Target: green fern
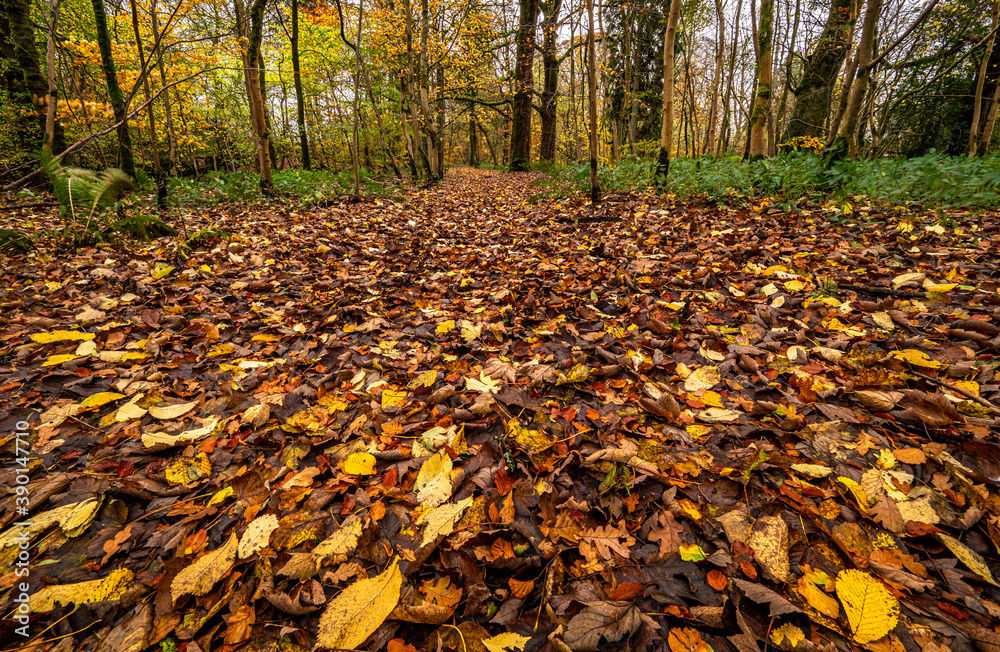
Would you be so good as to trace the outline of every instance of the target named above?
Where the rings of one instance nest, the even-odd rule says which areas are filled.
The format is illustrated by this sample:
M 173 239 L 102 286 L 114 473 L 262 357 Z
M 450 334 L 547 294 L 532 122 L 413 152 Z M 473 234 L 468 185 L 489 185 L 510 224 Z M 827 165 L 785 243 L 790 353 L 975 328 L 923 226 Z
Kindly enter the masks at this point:
M 29 236 L 21 232 L 4 229 L 0 229 L 0 253 L 27 253 L 33 249 L 35 245 Z
M 43 148 L 40 159 L 43 171 L 53 187 L 54 192 L 60 204 L 64 220 L 78 222 L 83 215 L 86 219 L 88 227 L 97 214 L 114 206 L 126 192 L 139 189 L 134 180 L 120 169 L 111 168 L 98 172 L 86 169 L 62 166 L 53 159 L 50 149 Z

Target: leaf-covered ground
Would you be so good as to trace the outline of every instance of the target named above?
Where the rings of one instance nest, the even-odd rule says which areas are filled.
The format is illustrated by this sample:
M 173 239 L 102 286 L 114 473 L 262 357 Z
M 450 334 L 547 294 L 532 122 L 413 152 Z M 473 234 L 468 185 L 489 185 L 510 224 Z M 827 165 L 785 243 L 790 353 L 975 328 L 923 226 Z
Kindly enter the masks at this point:
M 215 226 L 235 235 L 206 242 L 183 261 L 173 257 L 174 242 L 53 252 L 4 260 L 0 341 L 0 422 L 3 447 L 0 554 L 4 642 L 10 649 L 169 651 L 355 649 L 497 651 L 851 649 L 924 651 L 998 649 L 1000 445 L 995 444 L 1000 386 L 994 377 L 1000 337 L 996 214 L 961 224 L 900 208 L 822 206 L 720 210 L 647 196 L 613 196 L 594 213 L 580 200 L 529 202 L 534 176 L 456 169 L 441 187 L 412 192 L 405 203 L 375 202 L 290 213 L 265 207 L 222 210 L 190 217 L 189 230 Z M 30 645 L 14 630 L 22 581 L 30 583 Z M 16 423 L 31 420 L 29 474 L 18 467 Z M 30 477 L 27 502 L 18 493 L 18 475 Z M 27 581 L 16 562 L 29 557 Z

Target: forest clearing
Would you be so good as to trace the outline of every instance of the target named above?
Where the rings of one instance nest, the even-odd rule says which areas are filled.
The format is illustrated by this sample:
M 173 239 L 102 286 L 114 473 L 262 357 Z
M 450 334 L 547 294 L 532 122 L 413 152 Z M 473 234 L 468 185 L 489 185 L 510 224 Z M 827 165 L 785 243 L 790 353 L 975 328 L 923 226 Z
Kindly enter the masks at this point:
M 518 0 L 154 1 L 0 0 L 0 451 L 0 649 L 39 652 L 387 651 L 404 652 L 818 651 L 929 652 L 1000 649 L 1000 384 L 996 376 L 1000 334 L 1000 160 L 994 128 L 1000 102 L 1000 4 L 994 0 Z

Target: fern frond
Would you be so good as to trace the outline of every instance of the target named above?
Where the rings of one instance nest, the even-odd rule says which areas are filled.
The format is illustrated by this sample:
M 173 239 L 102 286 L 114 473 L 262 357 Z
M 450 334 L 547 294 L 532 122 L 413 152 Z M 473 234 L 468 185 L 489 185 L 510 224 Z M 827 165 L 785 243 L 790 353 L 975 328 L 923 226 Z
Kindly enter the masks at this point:
M 114 205 L 125 192 L 139 189 L 132 178 L 122 170 L 115 168 L 110 168 L 101 172 L 97 181 L 92 185 L 93 199 L 91 210 L 91 215 L 99 209 L 107 209 Z

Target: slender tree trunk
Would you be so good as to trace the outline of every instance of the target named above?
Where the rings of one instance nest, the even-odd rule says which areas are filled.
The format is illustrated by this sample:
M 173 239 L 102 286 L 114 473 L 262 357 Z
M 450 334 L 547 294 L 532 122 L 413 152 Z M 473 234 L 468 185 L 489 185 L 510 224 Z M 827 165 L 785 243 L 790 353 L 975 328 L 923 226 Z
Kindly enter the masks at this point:
M 147 105 L 148 130 L 151 146 L 157 192 L 157 205 L 160 212 L 167 209 L 167 186 L 160 159 L 153 103 Z M 135 35 L 138 60 L 140 70 L 146 63 L 138 19 L 138 12 L 135 0 L 129 0 L 133 30 Z M 144 100 L 149 103 L 150 89 L 148 75 L 143 75 Z
M 405 77 L 405 93 L 409 107 L 413 134 L 412 140 L 413 152 L 418 158 L 418 166 L 428 178 L 432 176 L 432 172 L 425 139 L 420 136 L 422 130 L 414 87 L 416 83 L 416 75 L 414 61 L 413 43 L 414 42 L 412 8 L 409 0 L 404 0 L 405 20 L 405 35 L 407 43 L 407 73 Z
M 539 11 L 539 0 L 520 0 L 519 27 L 516 38 L 516 58 L 514 72 L 514 93 L 512 107 L 512 120 L 510 150 L 510 171 L 526 171 L 530 169 L 531 153 L 531 130 L 533 83 L 533 65 L 537 16 Z
M 869 0 L 862 26 L 862 31 L 858 48 L 858 61 L 856 77 L 852 85 L 848 101 L 844 110 L 838 138 L 843 138 L 846 142 L 847 151 L 854 157 L 857 153 L 857 145 L 856 138 L 861 109 L 867 90 L 868 81 L 871 76 L 871 64 L 874 52 L 874 37 L 882 5 L 882 0 Z
M 725 94 L 723 96 L 722 123 L 716 151 L 717 156 L 721 156 L 728 151 L 731 131 L 731 107 L 733 96 L 733 88 L 735 77 L 735 66 L 736 54 L 739 44 L 739 24 L 742 8 L 742 0 L 738 0 L 734 22 L 733 37 L 731 45 Z
M 416 154 L 413 139 L 411 138 L 405 104 L 408 98 L 406 91 L 405 73 L 400 75 L 400 96 L 399 115 L 411 173 L 412 177 L 416 179 L 418 175 Z
M 439 179 L 443 177 L 443 170 L 439 169 L 438 164 L 439 160 L 438 151 L 441 146 L 440 136 L 435 127 L 435 122 L 430 106 L 429 36 L 430 24 L 429 0 L 421 0 L 421 32 L 419 62 L 419 84 L 420 106 L 423 127 L 428 145 L 427 155 L 432 175 Z
M 676 32 L 680 14 L 682 0 L 671 0 L 664 39 L 663 64 L 663 76 L 662 119 L 659 152 L 654 181 L 660 188 L 665 188 L 668 181 L 673 139 L 674 105 L 674 72 Z
M 478 138 L 475 103 L 469 102 L 469 159 L 468 157 L 470 167 L 479 167 L 479 155 Z M 473 88 L 473 97 L 475 97 L 475 91 Z
M 597 147 L 598 143 L 597 122 L 597 95 L 595 29 L 593 5 L 593 0 L 587 0 L 588 22 L 588 51 L 589 59 L 588 63 L 589 103 L 590 145 L 590 169 L 591 201 L 593 205 L 600 202 L 600 190 L 597 177 L 598 165 L 598 154 Z M 681 0 L 674 0 L 678 4 Z
M 361 47 L 363 12 L 363 0 L 359 0 L 358 12 L 357 39 L 354 46 L 355 60 L 353 99 L 353 152 L 354 184 L 354 198 L 360 198 L 360 175 L 359 152 L 359 123 L 360 113 L 359 109 L 360 95 L 361 61 Z
M 293 77 L 297 106 L 296 121 L 300 147 L 300 158 L 303 169 L 309 170 L 311 166 L 307 128 L 305 121 L 305 104 L 300 67 L 299 40 L 299 0 L 291 0 L 291 54 L 293 69 Z
M 757 70 L 757 88 L 751 118 L 750 147 L 749 152 L 751 158 L 762 158 L 765 154 L 765 140 L 767 124 L 767 118 L 770 111 L 772 68 L 772 53 L 774 6 L 773 0 L 762 0 L 760 10 L 760 20 L 757 36 L 759 51 Z
M 53 0 L 48 19 L 47 32 L 46 65 L 48 93 L 47 97 L 43 147 L 51 154 L 56 132 L 56 113 L 58 97 L 56 79 L 55 49 L 56 45 L 56 28 L 58 21 L 60 4 L 60 0 Z
M 121 169 L 130 176 L 135 177 L 134 157 L 128 124 L 126 117 L 124 99 L 118 82 L 116 69 L 111 50 L 111 43 L 103 0 L 92 0 L 99 48 L 102 62 L 102 67 L 116 123 L 120 123 L 118 130 L 118 158 Z
M 438 177 L 443 179 L 445 172 L 445 148 L 443 140 L 445 132 L 445 125 L 446 99 L 444 96 L 444 74 L 443 65 L 439 63 L 436 68 L 437 96 L 437 109 L 436 113 L 437 123 L 436 131 L 439 139 L 439 145 L 437 149 L 437 159 Z
M 176 177 L 178 159 L 176 134 L 173 119 L 170 95 L 170 89 L 164 89 L 163 93 L 164 105 L 164 117 L 168 140 L 168 156 L 170 164 L 169 174 Z M 166 87 L 167 79 L 159 37 L 154 39 L 154 47 L 157 66 L 162 85 Z M 151 8 L 151 18 L 154 35 L 159 34 L 156 0 L 153 0 Z
M 257 141 L 258 163 L 260 170 L 260 187 L 265 194 L 270 193 L 273 183 L 270 150 L 270 135 L 265 116 L 264 101 L 261 86 L 260 72 L 257 67 L 260 57 L 263 17 L 266 0 L 254 0 L 250 10 L 250 27 L 246 58 L 252 122 Z
M 993 135 L 998 113 L 998 109 L 1000 109 L 1000 83 L 998 83 L 995 88 L 991 103 L 980 138 L 979 144 L 977 148 L 977 153 L 981 156 L 986 154 Z
M 789 91 L 791 85 L 793 61 L 800 19 L 801 0 L 796 0 L 793 24 L 789 46 L 784 68 L 785 72 L 782 88 L 781 97 L 776 117 L 777 126 L 781 127 L 785 116 Z
M 707 127 L 707 132 L 703 154 L 714 154 L 716 147 L 718 110 L 721 78 L 723 68 L 725 24 L 723 9 L 721 0 L 715 0 L 717 23 L 717 40 L 715 58 L 715 68 L 713 76 L 712 89 Z
M 971 159 L 977 155 L 979 144 L 979 130 L 981 118 L 981 112 L 983 101 L 983 92 L 992 52 L 995 46 L 995 32 L 990 37 L 983 53 L 975 90 L 973 115 L 970 127 L 970 134 L 968 148 L 968 155 Z M 992 27 L 995 28 L 1000 20 L 1000 0 L 998 0 L 993 16 Z M 1000 82 L 997 87 L 1000 88 Z
M 572 114 L 573 137 L 572 156 L 574 161 L 579 160 L 579 119 L 576 95 L 577 82 L 576 75 L 576 49 L 570 51 L 570 103 Z M 570 29 L 570 46 L 575 45 L 575 30 L 576 22 L 571 20 Z
M 541 134 L 539 158 L 544 161 L 554 162 L 556 154 L 558 84 L 560 61 L 557 50 L 558 26 L 562 0 L 549 0 L 541 5 L 545 16 L 542 23 L 543 39 L 542 51 L 543 67 L 543 89 L 540 106 Z

